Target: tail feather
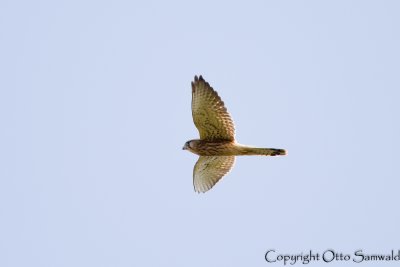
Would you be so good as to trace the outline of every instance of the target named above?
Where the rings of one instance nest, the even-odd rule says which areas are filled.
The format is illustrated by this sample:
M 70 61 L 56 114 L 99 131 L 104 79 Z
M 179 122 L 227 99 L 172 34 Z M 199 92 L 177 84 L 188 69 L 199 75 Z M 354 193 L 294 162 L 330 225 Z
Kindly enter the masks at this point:
M 266 148 L 254 148 L 254 152 L 258 154 L 259 155 L 271 156 L 286 155 L 286 151 L 284 149 Z
M 282 149 L 268 148 L 260 148 L 246 147 L 242 147 L 241 152 L 240 150 L 240 155 L 259 155 L 272 156 L 285 155 L 287 154 L 286 150 Z

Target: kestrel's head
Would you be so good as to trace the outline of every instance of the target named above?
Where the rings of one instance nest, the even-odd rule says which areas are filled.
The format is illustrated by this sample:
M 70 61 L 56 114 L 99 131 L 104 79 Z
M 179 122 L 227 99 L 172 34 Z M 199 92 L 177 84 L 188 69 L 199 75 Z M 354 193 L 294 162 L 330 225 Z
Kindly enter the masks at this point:
M 189 141 L 187 141 L 184 145 L 182 149 L 184 150 L 188 150 L 190 147 L 189 143 L 191 142 Z
M 184 145 L 182 149 L 185 150 L 193 151 L 193 150 L 195 147 L 195 143 L 199 141 L 197 140 L 190 140 L 188 141 L 184 144 Z

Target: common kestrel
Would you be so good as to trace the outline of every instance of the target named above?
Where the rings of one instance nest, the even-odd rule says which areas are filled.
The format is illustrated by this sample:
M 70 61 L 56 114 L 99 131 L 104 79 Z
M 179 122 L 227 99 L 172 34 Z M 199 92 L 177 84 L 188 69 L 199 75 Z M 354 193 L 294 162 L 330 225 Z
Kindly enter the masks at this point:
M 192 87 L 192 115 L 194 123 L 198 130 L 201 138 L 188 141 L 184 145 L 183 150 L 187 150 L 200 156 L 194 167 L 193 174 L 194 191 L 198 192 L 205 192 L 209 190 L 226 174 L 230 171 L 234 164 L 235 156 L 244 155 L 260 155 L 269 156 L 286 155 L 285 149 L 265 148 L 259 148 L 242 145 L 236 142 L 235 137 L 235 129 L 234 124 L 223 102 L 214 89 L 201 76 L 199 77 L 195 76 L 194 81 L 191 83 Z

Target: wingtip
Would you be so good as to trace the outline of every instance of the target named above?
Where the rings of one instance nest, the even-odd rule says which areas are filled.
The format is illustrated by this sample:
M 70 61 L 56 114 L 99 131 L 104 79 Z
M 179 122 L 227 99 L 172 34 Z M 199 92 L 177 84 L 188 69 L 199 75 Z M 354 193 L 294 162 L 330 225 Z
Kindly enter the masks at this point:
M 192 88 L 192 93 L 196 92 L 195 91 L 195 87 L 199 85 L 199 84 L 203 84 L 208 87 L 210 87 L 209 85 L 204 79 L 202 75 L 197 76 L 196 74 L 194 77 L 194 81 L 191 82 Z
M 197 76 L 196 74 L 194 77 L 194 81 L 196 82 L 201 81 L 205 81 L 202 75 Z

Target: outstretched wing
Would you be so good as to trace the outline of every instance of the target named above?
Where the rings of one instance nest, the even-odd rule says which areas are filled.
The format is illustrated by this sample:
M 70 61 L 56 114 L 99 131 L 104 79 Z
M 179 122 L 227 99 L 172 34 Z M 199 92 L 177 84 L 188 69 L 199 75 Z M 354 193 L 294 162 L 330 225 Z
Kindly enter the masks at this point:
M 195 76 L 195 79 L 192 83 L 192 114 L 194 123 L 200 134 L 200 139 L 209 141 L 218 140 L 234 141 L 234 137 L 235 133 L 234 124 L 223 102 L 214 89 L 204 80 L 202 76 L 199 77 Z
M 200 156 L 197 162 L 194 167 L 193 174 L 193 178 L 194 190 L 197 192 L 205 192 L 209 190 L 226 174 L 230 171 L 234 164 L 235 160 L 235 156 Z

